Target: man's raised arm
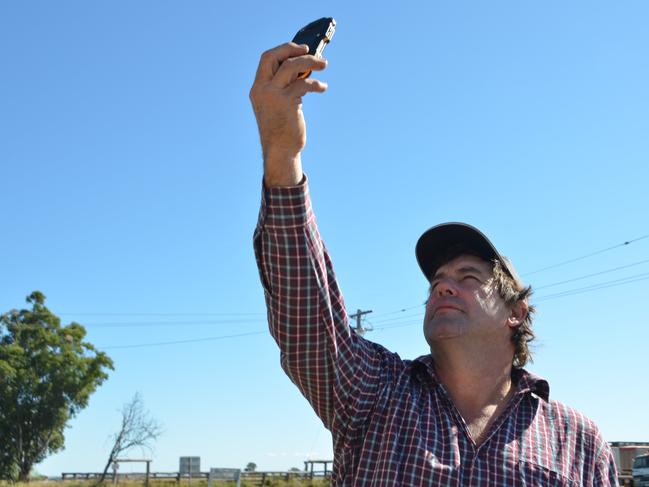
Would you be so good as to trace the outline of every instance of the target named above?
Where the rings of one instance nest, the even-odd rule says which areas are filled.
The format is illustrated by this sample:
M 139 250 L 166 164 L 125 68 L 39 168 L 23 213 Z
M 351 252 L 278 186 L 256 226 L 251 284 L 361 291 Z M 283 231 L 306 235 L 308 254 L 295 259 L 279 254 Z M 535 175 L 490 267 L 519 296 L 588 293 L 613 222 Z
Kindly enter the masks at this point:
M 297 79 L 300 72 L 323 70 L 327 62 L 305 54 L 308 48 L 289 43 L 266 52 L 262 56 L 250 97 L 256 114 L 264 156 L 264 184 L 260 214 L 254 237 L 254 248 L 266 299 L 270 332 L 281 350 L 281 365 L 335 437 L 350 433 L 354 424 L 361 424 L 363 415 L 370 411 L 379 382 L 382 347 L 365 340 L 355 334 L 349 325 L 342 295 L 338 286 L 330 257 L 319 233 L 309 197 L 308 183 L 302 172 L 300 153 L 306 142 L 305 125 L 300 98 L 308 92 L 323 92 L 327 85 L 314 79 Z

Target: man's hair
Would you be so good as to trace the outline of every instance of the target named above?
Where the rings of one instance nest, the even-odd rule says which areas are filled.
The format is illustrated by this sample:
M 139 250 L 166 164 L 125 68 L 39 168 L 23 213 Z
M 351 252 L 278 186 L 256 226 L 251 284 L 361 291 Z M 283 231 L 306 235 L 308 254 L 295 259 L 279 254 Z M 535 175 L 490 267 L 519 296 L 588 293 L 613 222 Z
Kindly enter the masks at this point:
M 529 298 L 533 292 L 531 286 L 521 288 L 503 267 L 499 259 L 494 259 L 490 262 L 492 266 L 492 275 L 496 289 L 507 305 L 511 307 L 521 300 L 525 301 L 527 305 L 527 314 L 520 325 L 513 329 L 511 337 L 514 348 L 513 367 L 522 367 L 532 360 L 532 353 L 528 344 L 536 338 L 532 328 L 533 316 L 536 311 L 535 307 L 529 303 Z M 429 279 L 433 277 L 438 268 L 456 258 L 463 255 L 470 255 L 485 260 L 478 253 L 466 245 L 460 243 L 451 246 L 436 258 L 433 268 L 433 272 Z
M 511 307 L 521 300 L 525 301 L 527 305 L 527 312 L 521 324 L 513 329 L 511 337 L 512 342 L 515 348 L 513 363 L 513 367 L 523 367 L 528 362 L 532 362 L 532 354 L 529 347 L 529 343 L 535 339 L 535 335 L 532 329 L 533 316 L 536 311 L 535 307 L 529 303 L 529 298 L 533 292 L 531 286 L 522 288 L 516 284 L 516 281 L 504 270 L 500 261 L 496 259 L 492 260 L 493 268 L 493 277 L 496 288 L 507 305 Z

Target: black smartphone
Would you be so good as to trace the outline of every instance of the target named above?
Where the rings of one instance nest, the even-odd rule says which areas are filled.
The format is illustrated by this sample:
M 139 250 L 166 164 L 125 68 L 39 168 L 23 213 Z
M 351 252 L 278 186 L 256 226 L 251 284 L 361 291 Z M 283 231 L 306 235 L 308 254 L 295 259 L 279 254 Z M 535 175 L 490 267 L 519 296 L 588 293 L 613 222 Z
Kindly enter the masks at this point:
M 292 41 L 298 44 L 305 44 L 309 46 L 309 54 L 315 55 L 316 57 L 320 57 L 325 47 L 331 40 L 335 31 L 336 23 L 334 19 L 330 17 L 323 17 L 307 25 L 298 31 Z M 300 79 L 306 78 L 310 75 L 311 71 L 300 73 L 298 77 Z

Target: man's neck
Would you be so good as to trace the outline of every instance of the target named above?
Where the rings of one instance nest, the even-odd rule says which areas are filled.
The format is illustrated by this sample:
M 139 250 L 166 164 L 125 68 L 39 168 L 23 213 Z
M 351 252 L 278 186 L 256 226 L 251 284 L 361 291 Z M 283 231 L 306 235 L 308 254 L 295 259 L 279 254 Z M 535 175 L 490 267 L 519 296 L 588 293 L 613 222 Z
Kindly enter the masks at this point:
M 444 386 L 457 409 L 467 424 L 476 442 L 480 443 L 481 438 L 491 424 L 504 410 L 513 389 L 511 378 L 512 362 L 507 353 L 472 353 L 465 350 L 454 350 L 443 346 L 432 350 L 435 362 L 435 367 L 438 378 Z

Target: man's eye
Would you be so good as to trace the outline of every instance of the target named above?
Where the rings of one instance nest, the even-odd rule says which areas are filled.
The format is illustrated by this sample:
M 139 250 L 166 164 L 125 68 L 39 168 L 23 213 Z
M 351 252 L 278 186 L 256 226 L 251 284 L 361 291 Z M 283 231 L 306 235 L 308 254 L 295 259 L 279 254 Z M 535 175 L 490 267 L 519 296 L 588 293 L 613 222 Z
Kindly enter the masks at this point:
M 467 276 L 464 276 L 463 280 L 472 279 L 477 281 L 480 282 L 480 280 L 475 276 L 469 275 L 465 275 Z

